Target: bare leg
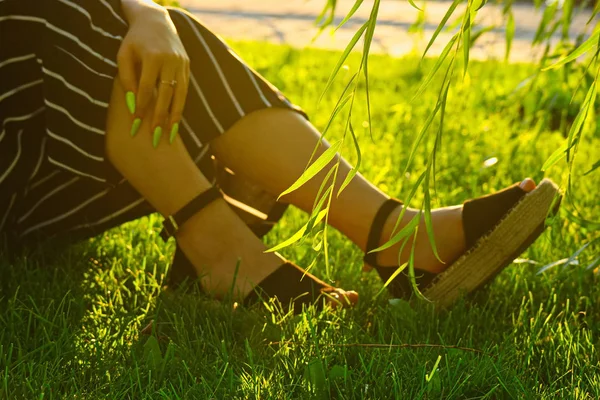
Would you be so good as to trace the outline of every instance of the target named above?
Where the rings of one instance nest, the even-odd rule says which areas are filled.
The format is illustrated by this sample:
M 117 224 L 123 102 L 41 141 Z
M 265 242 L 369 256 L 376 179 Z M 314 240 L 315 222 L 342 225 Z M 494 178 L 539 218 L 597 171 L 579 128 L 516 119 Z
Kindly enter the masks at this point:
M 284 109 L 266 109 L 251 114 L 242 119 L 228 132 L 212 142 L 215 156 L 235 172 L 244 176 L 260 185 L 276 197 L 290 186 L 303 172 L 321 135 L 313 126 L 297 113 Z M 329 222 L 362 249 L 366 247 L 367 237 L 371 224 L 378 209 L 389 196 L 382 192 L 360 175 L 357 175 L 339 197 L 334 197 L 331 205 Z M 465 243 L 462 224 L 462 207 L 456 206 L 434 210 L 433 222 L 437 247 L 444 264 L 435 258 L 424 229 L 420 229 L 421 235 L 417 237 L 416 250 L 416 262 L 419 268 L 438 273 L 465 251 Z M 328 169 L 327 168 L 298 190 L 281 199 L 307 211 L 312 209 L 316 195 Z M 397 265 L 399 247 L 393 247 L 377 255 L 380 265 Z M 336 184 L 340 186 L 352 167 L 342 158 Z M 389 219 L 384 230 L 383 239 L 389 238 L 400 212 L 399 208 Z M 409 209 L 401 224 L 409 222 L 418 210 Z M 324 152 L 330 145 L 324 142 L 317 154 Z M 407 245 L 401 258 L 406 259 L 411 248 Z M 531 190 L 536 186 L 529 180 L 525 186 Z
M 165 138 L 156 150 L 152 146 L 150 116 L 146 117 L 136 137 L 132 138 L 129 133 L 132 121 L 125 103 L 125 92 L 117 79 L 114 85 L 108 114 L 106 140 L 107 152 L 110 160 L 123 175 L 144 197 L 156 210 L 165 216 L 171 215 L 196 196 L 210 187 L 210 183 L 196 166 L 179 138 L 170 146 Z M 218 199 L 199 212 L 182 226 L 177 236 L 178 244 L 203 277 L 202 283 L 205 289 L 212 290 L 218 297 L 230 292 L 238 259 L 242 260 L 235 284 L 234 293 L 239 299 L 245 297 L 254 286 L 278 268 L 283 262 L 276 254 L 264 253 L 265 246 L 230 208 L 224 200 Z

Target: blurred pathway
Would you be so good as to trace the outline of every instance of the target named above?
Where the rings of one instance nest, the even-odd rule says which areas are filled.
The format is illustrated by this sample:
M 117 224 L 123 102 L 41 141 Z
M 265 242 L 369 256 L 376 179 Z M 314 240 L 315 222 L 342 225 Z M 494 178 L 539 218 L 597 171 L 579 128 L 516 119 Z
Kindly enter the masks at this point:
M 181 5 L 196 15 L 208 26 L 222 37 L 236 39 L 263 40 L 276 43 L 284 43 L 300 48 L 308 46 L 330 49 L 344 49 L 356 31 L 369 15 L 372 1 L 365 1 L 353 19 L 333 35 L 327 30 L 312 42 L 318 31 L 314 24 L 326 0 L 180 0 Z M 439 22 L 443 17 L 451 3 L 447 1 L 414 1 L 420 6 L 425 5 L 425 18 L 423 32 L 411 34 L 410 27 L 417 20 L 418 12 L 405 0 L 382 0 L 379 20 L 372 47 L 374 52 L 398 56 L 417 51 L 421 54 Z M 510 57 L 511 61 L 534 61 L 540 54 L 541 49 L 531 49 L 531 40 L 535 34 L 542 13 L 528 4 L 515 4 L 513 8 L 516 29 Z M 472 50 L 471 57 L 478 59 L 503 59 L 505 52 L 505 33 L 501 8 L 488 3 L 479 13 L 477 23 L 487 26 L 491 24 L 499 27 L 481 36 Z M 586 26 L 590 13 L 586 11 L 576 15 L 570 34 L 589 33 L 594 26 Z M 338 0 L 335 24 L 339 23 L 353 4 L 355 0 Z M 439 54 L 451 36 L 451 33 L 441 33 L 430 51 L 431 55 Z M 460 15 L 460 8 L 454 15 Z

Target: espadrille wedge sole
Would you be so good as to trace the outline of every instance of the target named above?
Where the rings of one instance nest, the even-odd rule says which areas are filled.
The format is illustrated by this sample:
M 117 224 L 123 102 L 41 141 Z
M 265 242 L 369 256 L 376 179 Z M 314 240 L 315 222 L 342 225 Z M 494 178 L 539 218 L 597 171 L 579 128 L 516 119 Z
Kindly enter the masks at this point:
M 544 230 L 545 221 L 549 214 L 557 211 L 560 199 L 558 187 L 550 180 L 544 179 L 534 190 L 524 195 L 521 199 L 504 217 L 491 232 L 481 237 L 470 250 L 453 263 L 447 270 L 437 276 L 423 292 L 424 296 L 442 307 L 447 307 L 452 304 L 463 294 L 470 293 L 480 288 L 514 260 L 521 253 L 535 241 Z
M 557 186 L 549 180 L 545 179 L 532 191 L 528 193 L 523 190 L 518 183 L 492 194 L 467 201 L 463 204 L 462 217 L 467 251 L 443 273 L 435 274 L 415 266 L 415 279 L 420 291 L 427 297 L 443 307 L 449 306 L 463 293 L 469 293 L 484 285 L 534 242 L 544 230 L 545 217 L 551 212 L 555 214 L 560 203 L 560 198 Z M 408 299 L 413 295 L 412 286 L 406 273 L 401 273 L 390 280 L 398 266 L 382 266 L 377 263 L 377 254 L 371 251 L 379 246 L 382 241 L 383 226 L 393 211 L 403 203 L 392 197 L 384 203 L 376 214 L 369 233 L 364 262 L 378 272 L 383 282 L 391 281 L 387 287 L 393 297 Z

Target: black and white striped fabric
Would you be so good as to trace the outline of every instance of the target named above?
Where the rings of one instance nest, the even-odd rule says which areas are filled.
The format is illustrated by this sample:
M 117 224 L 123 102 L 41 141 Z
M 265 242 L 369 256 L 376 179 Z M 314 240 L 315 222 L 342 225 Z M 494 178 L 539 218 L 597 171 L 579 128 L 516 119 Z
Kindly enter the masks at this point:
M 117 172 L 107 160 L 104 146 L 106 117 L 113 81 L 117 74 L 117 52 L 128 27 L 121 10 L 120 0 L 0 0 L 0 234 L 5 234 L 13 244 L 69 233 L 75 237 L 86 237 L 155 211 Z M 180 130 L 182 138 L 189 152 L 206 175 L 216 179 L 209 143 L 248 113 L 268 107 L 288 108 L 304 114 L 269 83 L 244 63 L 229 47 L 191 15 L 179 9 L 168 9 L 191 60 L 192 73 L 188 97 Z

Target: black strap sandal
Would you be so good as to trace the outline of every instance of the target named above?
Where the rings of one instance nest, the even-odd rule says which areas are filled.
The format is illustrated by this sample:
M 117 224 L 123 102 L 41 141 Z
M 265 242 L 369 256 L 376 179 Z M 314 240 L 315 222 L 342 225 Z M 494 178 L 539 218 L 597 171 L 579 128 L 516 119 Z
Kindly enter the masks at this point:
M 300 313 L 304 305 L 314 304 L 320 309 L 323 305 L 323 301 L 318 300 L 330 298 L 342 305 L 349 300 L 342 297 L 344 292 L 329 285 L 303 270 L 292 262 L 286 261 L 285 263 L 261 282 L 243 301 L 246 306 L 257 302 L 263 298 L 276 297 L 285 306 L 292 303 L 295 313 Z M 163 228 L 160 234 L 161 238 L 166 241 L 173 237 L 184 223 L 203 208 L 212 202 L 224 196 L 217 187 L 212 187 L 195 198 L 173 215 L 166 218 L 163 222 Z M 171 269 L 169 281 L 170 286 L 177 286 L 187 279 L 197 280 L 198 276 L 194 267 L 179 247 L 177 247 Z
M 483 286 L 507 266 L 533 243 L 543 232 L 547 215 L 557 213 L 560 202 L 560 195 L 557 185 L 545 178 L 534 190 L 528 193 L 521 189 L 518 183 L 496 193 L 464 202 L 463 223 L 467 251 L 441 274 L 434 274 L 415 267 L 416 284 L 425 297 L 443 306 L 449 306 L 463 294 L 472 292 Z M 376 253 L 368 253 L 380 245 L 382 229 L 391 212 L 402 203 L 396 199 L 389 199 L 379 210 L 372 225 L 367 244 L 367 253 L 364 258 L 365 263 L 376 269 L 383 281 L 387 282 L 397 268 L 380 266 L 376 262 Z M 412 295 L 412 289 L 407 274 L 402 272 L 390 284 L 388 288 L 393 297 L 408 299 Z

